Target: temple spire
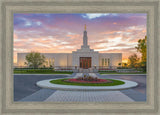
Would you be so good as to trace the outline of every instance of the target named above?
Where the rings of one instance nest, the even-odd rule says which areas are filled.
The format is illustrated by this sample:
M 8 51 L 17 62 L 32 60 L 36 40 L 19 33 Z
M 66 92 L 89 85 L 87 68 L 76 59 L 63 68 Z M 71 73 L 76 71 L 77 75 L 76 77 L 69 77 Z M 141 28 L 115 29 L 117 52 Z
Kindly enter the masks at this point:
M 89 47 L 90 47 L 88 44 L 88 40 L 86 28 L 86 23 L 84 26 L 83 39 L 83 46 L 82 44 L 81 49 L 87 50 L 91 51 Z M 92 49 L 92 51 L 93 51 L 93 50 Z
M 84 28 L 85 30 L 86 32 L 86 23 Z
M 83 47 L 86 48 L 88 47 L 88 40 L 86 28 L 86 23 L 84 29 L 85 29 L 83 35 Z

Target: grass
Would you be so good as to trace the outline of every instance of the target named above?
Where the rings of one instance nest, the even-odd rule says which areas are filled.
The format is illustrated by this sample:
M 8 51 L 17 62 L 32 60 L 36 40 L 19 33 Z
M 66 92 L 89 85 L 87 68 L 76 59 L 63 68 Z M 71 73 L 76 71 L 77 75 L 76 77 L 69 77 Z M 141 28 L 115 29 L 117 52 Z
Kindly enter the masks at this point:
M 66 72 L 60 71 L 46 70 L 14 70 L 14 74 L 71 74 L 74 72 Z
M 99 72 L 99 74 L 146 74 L 146 72 Z
M 57 84 L 65 85 L 69 85 L 82 86 L 112 86 L 121 85 L 125 83 L 125 82 L 117 80 L 110 79 L 106 79 L 112 81 L 111 83 L 77 83 L 71 82 L 73 83 L 69 82 L 63 80 L 67 80 L 67 78 L 66 78 L 64 79 L 51 80 L 50 83 Z

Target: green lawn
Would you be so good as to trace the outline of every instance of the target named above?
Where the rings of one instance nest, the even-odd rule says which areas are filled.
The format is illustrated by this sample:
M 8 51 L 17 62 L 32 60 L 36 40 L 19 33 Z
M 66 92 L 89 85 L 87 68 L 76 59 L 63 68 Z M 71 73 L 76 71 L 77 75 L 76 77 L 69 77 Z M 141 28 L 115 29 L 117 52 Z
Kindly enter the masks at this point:
M 146 72 L 99 72 L 99 74 L 146 74 Z
M 47 70 L 14 70 L 14 74 L 71 74 L 74 72 L 63 72 L 59 71 Z
M 125 82 L 117 80 L 109 79 L 107 79 L 113 82 L 109 83 L 78 83 L 63 81 L 67 79 L 66 78 L 64 79 L 51 80 L 50 83 L 57 84 L 66 85 L 70 85 L 83 86 L 112 86 L 121 85 L 125 83 Z

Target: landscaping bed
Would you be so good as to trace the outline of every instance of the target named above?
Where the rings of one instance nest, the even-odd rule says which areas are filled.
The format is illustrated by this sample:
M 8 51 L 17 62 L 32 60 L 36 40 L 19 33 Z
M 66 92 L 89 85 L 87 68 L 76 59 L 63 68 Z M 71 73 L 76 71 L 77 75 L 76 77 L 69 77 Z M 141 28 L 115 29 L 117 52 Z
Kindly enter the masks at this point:
M 68 85 L 83 86 L 112 86 L 121 85 L 125 83 L 125 82 L 119 80 L 109 79 L 103 79 L 105 82 L 105 80 L 108 82 L 101 83 L 103 82 L 100 83 L 96 82 L 98 83 L 93 83 L 92 81 L 92 83 L 88 81 L 85 82 L 70 82 L 70 80 L 73 81 L 70 79 L 69 81 L 69 78 L 64 78 L 66 79 L 62 79 L 52 80 L 49 82 L 55 84 Z
M 99 79 L 95 81 L 87 81 L 83 80 L 71 79 L 67 79 L 69 80 L 65 80 L 63 81 L 74 83 L 107 83 L 112 82 L 112 81 L 104 79 Z

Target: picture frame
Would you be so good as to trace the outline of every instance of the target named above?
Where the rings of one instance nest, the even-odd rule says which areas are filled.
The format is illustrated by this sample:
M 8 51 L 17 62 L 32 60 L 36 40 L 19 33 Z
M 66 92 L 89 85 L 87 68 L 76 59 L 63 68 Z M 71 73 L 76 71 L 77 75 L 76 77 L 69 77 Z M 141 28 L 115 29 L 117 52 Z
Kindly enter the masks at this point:
M 128 113 L 145 114 L 149 113 L 150 114 L 158 114 L 159 112 L 158 110 L 159 100 L 158 96 L 160 96 L 159 94 L 158 85 L 160 81 L 158 81 L 160 76 L 159 75 L 160 70 L 159 65 L 159 46 L 160 42 L 159 37 L 159 26 L 160 28 L 159 15 L 160 10 L 159 8 L 160 0 L 136 0 L 132 1 L 128 0 L 118 0 L 120 1 L 114 0 L 115 1 L 109 0 L 81 0 L 83 1 L 75 0 L 41 0 L 43 1 L 35 0 L 2 0 L 0 1 L 1 7 L 1 12 L 0 17 L 2 17 L 1 22 L 1 37 L 0 41 L 1 47 L 0 54 L 1 58 L 0 65 L 1 97 L 1 114 L 46 114 L 105 114 L 109 113 L 120 114 Z M 13 99 L 13 14 L 16 13 L 108 13 L 106 12 L 113 13 L 147 13 L 147 48 L 147 102 L 126 102 L 128 103 L 120 102 L 105 102 L 101 103 L 95 102 L 69 102 L 65 103 L 43 102 L 14 102 Z

